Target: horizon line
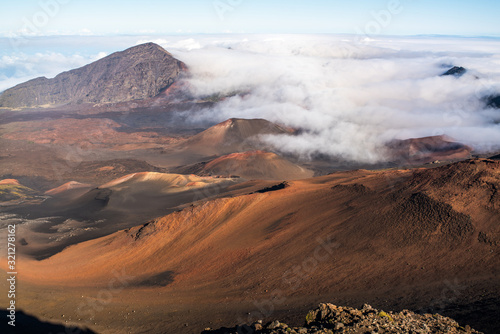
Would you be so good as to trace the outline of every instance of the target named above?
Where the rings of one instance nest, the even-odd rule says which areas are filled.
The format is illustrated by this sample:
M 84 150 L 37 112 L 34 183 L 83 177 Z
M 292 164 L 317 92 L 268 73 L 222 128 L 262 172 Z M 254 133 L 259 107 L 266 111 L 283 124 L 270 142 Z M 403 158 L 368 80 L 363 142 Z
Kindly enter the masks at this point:
M 158 33 L 118 33 L 88 34 L 80 34 L 76 33 L 66 34 L 55 34 L 29 35 L 9 33 L 0 33 L 0 39 L 24 38 L 31 39 L 53 37 L 127 37 L 158 36 L 201 36 L 216 35 L 220 36 L 243 35 L 251 35 L 255 36 L 264 35 L 301 35 L 305 36 L 310 35 L 332 35 L 355 36 L 361 36 L 369 38 L 386 37 L 431 37 L 440 38 L 444 37 L 463 38 L 491 38 L 495 39 L 500 38 L 500 34 L 496 35 L 489 35 L 485 34 L 481 35 L 473 34 L 433 34 L 426 33 L 422 34 L 365 34 L 353 32 L 271 32 L 188 32 L 178 32 Z

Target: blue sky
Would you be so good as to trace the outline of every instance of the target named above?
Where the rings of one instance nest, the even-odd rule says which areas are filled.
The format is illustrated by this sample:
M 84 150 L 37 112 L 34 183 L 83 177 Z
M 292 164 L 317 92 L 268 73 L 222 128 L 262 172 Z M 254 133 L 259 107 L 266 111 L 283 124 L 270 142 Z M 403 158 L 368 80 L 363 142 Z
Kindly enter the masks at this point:
M 420 0 L 357 0 L 352 1 L 338 0 L 279 1 L 265 0 L 184 0 L 180 1 L 150 0 L 122 0 L 118 1 L 76 0 L 25 0 L 4 2 L 0 14 L 0 35 L 25 34 L 47 35 L 70 34 L 89 34 L 102 35 L 125 34 L 222 33 L 226 32 L 241 33 L 352 33 L 398 35 L 440 34 L 447 35 L 500 36 L 500 25 L 497 18 L 500 7 L 500 2 L 493 0 L 459 1 L 445 0 L 440 1 Z

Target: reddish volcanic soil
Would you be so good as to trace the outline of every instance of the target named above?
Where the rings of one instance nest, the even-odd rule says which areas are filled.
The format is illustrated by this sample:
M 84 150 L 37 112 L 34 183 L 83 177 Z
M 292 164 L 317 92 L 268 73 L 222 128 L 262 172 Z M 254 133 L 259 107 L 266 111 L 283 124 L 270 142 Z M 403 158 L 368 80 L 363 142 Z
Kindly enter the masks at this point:
M 278 125 L 263 119 L 229 119 L 210 128 L 192 137 L 175 147 L 175 150 L 181 150 L 187 153 L 205 156 L 221 155 L 238 152 L 243 152 L 256 147 L 262 148 L 264 145 L 259 140 L 259 136 L 264 135 L 274 135 L 291 134 L 292 130 Z
M 54 196 L 67 196 L 68 192 L 77 191 L 86 191 L 90 190 L 91 186 L 92 185 L 80 183 L 75 181 L 71 181 L 69 182 L 64 184 L 56 188 L 52 189 L 49 190 L 44 193 L 45 195 Z
M 15 185 L 19 186 L 21 185 L 18 180 L 14 179 L 3 179 L 5 180 L 0 180 L 0 185 Z
M 154 132 L 142 132 L 128 133 L 116 131 L 121 125 L 109 119 L 68 119 L 51 120 L 47 121 L 31 121 L 10 123 L 4 133 L 3 138 L 13 140 L 22 140 L 42 144 L 71 145 L 76 145 L 82 149 L 87 149 L 106 148 L 119 151 L 125 151 L 161 147 L 179 142 L 178 138 L 159 136 Z
M 18 225 L 18 233 L 23 236 L 24 243 L 17 250 L 18 255 L 29 255 L 39 260 L 52 255 L 73 244 L 103 236 L 123 229 L 135 226 L 149 220 L 178 210 L 197 201 L 250 192 L 260 189 L 258 185 L 247 184 L 235 186 L 240 180 L 235 178 L 207 177 L 149 172 L 132 173 L 96 187 L 76 182 L 69 182 L 48 191 L 38 201 L 27 203 L 11 203 L 6 212 L 31 220 Z
M 499 326 L 498 315 L 500 260 L 500 197 L 497 192 L 500 181 L 500 163 L 492 160 L 469 160 L 437 168 L 396 171 L 365 171 L 339 172 L 326 176 L 281 184 L 242 195 L 202 202 L 145 224 L 73 246 L 43 261 L 24 259 L 17 262 L 23 292 L 18 301 L 26 311 L 41 318 L 90 328 L 101 333 L 139 332 L 198 333 L 206 327 L 231 326 L 238 323 L 270 318 L 300 324 L 306 311 L 321 301 L 360 307 L 365 302 L 384 309 L 406 308 L 442 313 L 456 318 L 459 322 L 490 333 Z M 235 192 L 243 185 L 233 185 Z
M 211 176 L 212 175 L 225 176 L 234 175 L 245 179 L 278 180 L 284 180 L 305 179 L 313 176 L 314 172 L 291 162 L 274 153 L 262 151 L 248 151 L 250 152 L 235 153 L 223 156 L 210 161 L 206 163 L 200 163 L 181 167 L 173 170 L 180 173 L 193 173 L 199 175 Z
M 420 138 L 415 138 L 404 140 L 395 140 L 389 143 L 388 146 L 389 154 L 393 160 L 400 162 L 404 162 L 408 164 L 413 164 L 426 163 L 443 160 L 448 161 L 467 159 L 471 157 L 472 148 L 463 144 L 456 142 L 454 139 L 444 135 L 436 136 Z

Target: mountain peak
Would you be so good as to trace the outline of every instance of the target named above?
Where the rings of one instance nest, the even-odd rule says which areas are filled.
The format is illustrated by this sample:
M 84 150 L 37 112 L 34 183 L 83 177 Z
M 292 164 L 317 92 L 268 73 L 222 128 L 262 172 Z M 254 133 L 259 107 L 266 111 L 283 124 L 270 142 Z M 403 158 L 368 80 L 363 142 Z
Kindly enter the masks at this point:
M 139 44 L 120 52 L 115 52 L 118 53 L 129 53 L 127 54 L 136 53 L 155 52 L 159 52 L 167 54 L 171 56 L 169 52 L 159 45 L 155 43 L 151 42 L 146 42 L 148 43 Z
M 47 105 L 51 106 L 69 104 L 94 103 L 114 103 L 154 97 L 174 83 L 186 66 L 160 46 L 154 43 L 144 43 L 112 54 L 83 67 L 62 73 L 51 79 L 40 77 L 18 85 L 5 91 L 0 97 L 0 107 L 9 108 L 22 108 L 37 107 Z

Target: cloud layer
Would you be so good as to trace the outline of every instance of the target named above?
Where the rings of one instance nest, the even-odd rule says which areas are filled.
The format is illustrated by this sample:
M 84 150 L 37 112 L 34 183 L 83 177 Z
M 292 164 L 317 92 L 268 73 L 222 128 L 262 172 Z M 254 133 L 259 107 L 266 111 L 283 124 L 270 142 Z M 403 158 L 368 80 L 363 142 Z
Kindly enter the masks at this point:
M 189 66 L 192 75 L 188 80 L 192 94 L 200 98 L 222 93 L 232 95 L 209 110 L 194 113 L 188 118 L 193 122 L 209 125 L 234 117 L 247 118 L 263 118 L 289 126 L 303 129 L 302 134 L 293 138 L 271 137 L 265 138 L 279 150 L 307 157 L 316 152 L 359 162 L 376 162 L 384 158 L 384 145 L 388 140 L 446 134 L 483 151 L 500 149 L 500 111 L 486 109 L 481 97 L 500 92 L 500 39 L 487 39 L 428 37 L 383 37 L 375 39 L 346 35 L 195 35 L 190 36 L 140 37 L 135 36 L 109 37 L 66 37 L 62 39 L 34 40 L 32 44 L 18 50 L 0 52 L 0 91 L 28 79 L 42 75 L 50 77 L 62 71 L 81 66 L 112 52 L 149 41 L 158 43 Z M 452 66 L 463 66 L 469 70 L 462 78 L 439 76 Z
M 199 97 L 220 93 L 247 92 L 228 98 L 209 111 L 193 114 L 193 120 L 208 123 L 222 121 L 230 117 L 261 118 L 304 130 L 301 135 L 293 138 L 283 137 L 266 137 L 279 150 L 307 157 L 314 153 L 320 153 L 360 162 L 375 162 L 383 159 L 384 143 L 395 138 L 401 139 L 446 134 L 479 150 L 492 150 L 500 147 L 500 112 L 486 109 L 480 98 L 500 91 L 500 46 L 500 41 L 495 39 L 398 38 L 374 40 L 359 40 L 351 36 L 253 36 L 236 39 L 191 39 L 175 44 L 164 41 L 159 42 L 190 67 L 192 75 L 189 81 L 192 92 Z M 463 66 L 469 70 L 462 78 L 439 76 L 453 66 Z

